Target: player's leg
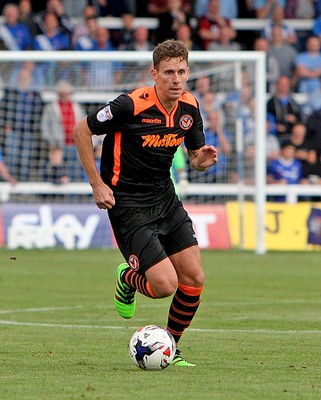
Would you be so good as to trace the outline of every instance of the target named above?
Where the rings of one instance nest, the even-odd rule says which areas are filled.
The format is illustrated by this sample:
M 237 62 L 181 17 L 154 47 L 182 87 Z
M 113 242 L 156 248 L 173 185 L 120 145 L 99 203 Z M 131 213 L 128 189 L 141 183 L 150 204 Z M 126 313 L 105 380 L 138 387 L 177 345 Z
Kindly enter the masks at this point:
M 134 315 L 136 307 L 135 293 L 136 291 L 148 297 L 155 298 L 165 297 L 173 294 L 177 286 L 177 276 L 174 268 L 170 260 L 166 254 L 163 246 L 159 239 L 159 231 L 158 224 L 150 221 L 157 221 L 159 211 L 157 208 L 131 209 L 116 209 L 115 207 L 109 211 L 110 219 L 118 245 L 122 253 L 128 264 L 124 263 L 118 266 L 114 301 L 116 309 L 123 318 L 130 318 Z
M 169 310 L 168 321 L 168 329 L 174 337 L 176 342 L 178 343 L 184 331 L 191 323 L 200 303 L 200 298 L 204 283 L 204 273 L 201 264 L 200 252 L 198 246 L 194 245 L 177 253 L 170 256 L 170 258 L 175 268 L 178 278 L 178 286 L 174 296 Z
M 172 262 L 175 267 L 178 277 L 178 286 L 170 306 L 168 316 L 167 328 L 174 338 L 177 345 L 185 329 L 189 327 L 196 313 L 200 303 L 200 298 L 204 282 L 204 273 L 201 264 L 200 254 L 198 246 L 194 245 L 175 254 L 170 257 Z M 185 360 L 178 349 L 175 356 L 175 357 L 171 364 L 176 366 L 191 367 L 196 365 Z
M 177 287 L 177 276 L 174 268 L 169 258 L 168 257 L 151 267 L 143 274 L 138 273 L 126 263 L 120 264 L 117 270 L 117 276 L 114 300 L 116 308 L 121 316 L 126 319 L 130 318 L 134 315 L 136 308 L 135 292 L 137 291 L 146 297 L 155 298 L 160 298 L 167 297 L 173 294 Z

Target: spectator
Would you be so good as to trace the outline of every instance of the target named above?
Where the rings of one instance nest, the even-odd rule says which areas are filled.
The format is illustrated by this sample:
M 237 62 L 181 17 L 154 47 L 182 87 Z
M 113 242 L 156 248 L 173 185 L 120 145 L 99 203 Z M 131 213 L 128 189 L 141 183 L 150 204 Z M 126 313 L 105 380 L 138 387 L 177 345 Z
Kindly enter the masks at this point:
M 78 35 L 78 38 L 75 43 L 74 48 L 77 51 L 87 51 L 94 50 L 96 46 L 97 40 L 97 34 L 99 26 L 98 27 L 97 19 L 95 16 L 91 15 L 87 17 L 86 16 L 86 21 L 85 25 L 82 30 L 78 30 L 77 36 L 73 36 L 75 40 Z M 78 34 L 82 31 L 83 33 L 80 35 Z
M 317 5 L 315 0 L 287 0 L 286 3 L 284 11 L 284 15 L 286 19 L 314 19 L 316 13 L 317 14 L 318 14 L 316 8 L 317 10 Z
M 178 29 L 176 33 L 176 39 L 182 41 L 187 49 L 190 51 L 199 51 L 203 49 L 194 41 L 193 34 L 191 27 L 187 24 L 181 24 Z
M 65 13 L 62 2 L 61 0 L 47 0 L 46 4 L 46 8 L 38 13 L 36 15 L 35 19 L 39 29 L 39 33 L 46 34 L 47 28 L 45 21 L 47 13 L 54 13 L 58 21 L 57 25 L 57 29 L 62 33 L 68 36 L 69 40 L 71 41 L 72 34 L 73 30 L 73 24 L 68 14 Z
M 200 100 L 200 109 L 204 119 L 203 123 L 205 128 L 207 127 L 208 122 L 208 118 L 212 111 L 217 111 L 221 113 L 222 114 L 222 110 L 221 103 L 218 101 L 216 93 L 212 92 L 208 92 L 204 94 Z M 223 115 L 222 115 L 221 119 L 223 122 Z
M 277 159 L 272 161 L 268 164 L 267 177 L 267 184 L 297 184 L 302 183 L 303 177 L 303 171 L 301 162 L 295 158 L 295 147 L 290 140 L 285 140 L 281 145 L 281 150 L 280 155 Z
M 238 4 L 239 2 L 235 0 L 226 0 L 220 3 L 220 14 L 224 17 L 228 19 L 234 19 L 238 18 L 238 13 L 239 9 Z M 207 11 L 207 8 L 209 0 L 196 0 L 194 6 L 194 17 L 199 18 L 205 15 Z
M 202 99 L 204 95 L 210 92 L 213 92 L 212 87 L 210 76 L 206 75 L 200 75 L 195 81 L 195 85 L 194 89 L 192 93 L 201 104 Z
M 18 3 L 19 11 L 19 20 L 26 25 L 32 37 L 34 37 L 38 32 L 37 23 L 36 25 L 35 18 L 35 14 L 32 10 L 32 7 L 31 0 L 19 0 L 19 5 Z
M 167 0 L 167 7 L 166 11 L 159 14 L 158 19 L 158 27 L 156 31 L 156 42 L 160 43 L 167 39 L 176 39 L 177 31 L 182 24 L 186 24 L 190 26 L 190 15 L 184 12 L 182 6 L 183 5 L 182 0 Z
M 39 91 L 43 89 L 45 85 L 45 76 L 43 72 L 43 68 L 38 63 L 27 61 L 23 63 L 16 63 L 12 68 L 8 81 L 8 87 L 12 88 L 16 87 L 21 71 L 28 69 L 31 77 L 30 89 Z
M 241 50 L 241 48 L 240 44 L 232 40 L 231 39 L 231 31 L 229 27 L 225 26 L 220 29 L 217 41 L 212 41 L 209 46 L 207 50 L 214 51 L 237 51 Z
M 19 21 L 19 9 L 17 5 L 12 3 L 5 4 L 3 11 L 3 15 L 4 21 L 0 25 L 0 49 L 5 50 L 30 50 L 32 46 L 32 38 L 30 33 L 26 25 Z
M 298 79 L 298 92 L 308 94 L 310 94 L 315 91 L 320 90 L 321 65 L 320 42 L 319 38 L 311 36 L 307 40 L 306 47 L 307 51 L 299 53 L 296 59 L 296 75 Z
M 34 49 L 37 50 L 49 51 L 56 50 L 68 50 L 70 47 L 70 43 L 68 35 L 59 31 L 59 22 L 56 14 L 52 12 L 49 12 L 43 16 L 43 33 L 36 36 L 34 40 Z
M 295 31 L 284 19 L 284 9 L 281 5 L 276 4 L 273 9 L 271 18 L 268 22 L 264 27 L 262 31 L 262 36 L 266 39 L 271 43 L 272 35 L 272 29 L 277 26 L 281 29 L 281 35 L 284 42 L 291 45 L 295 45 L 297 41 L 297 36 Z
M 0 148 L 0 176 L 2 180 L 6 181 L 12 185 L 13 186 L 17 183 L 16 179 L 12 176 L 7 167 L 4 160 L 4 156 Z
M 229 164 L 229 158 L 231 154 L 232 150 L 232 136 L 230 132 L 223 128 L 223 124 L 221 118 L 221 113 L 217 110 L 212 110 L 208 116 L 208 121 L 207 128 L 205 128 L 205 135 L 207 143 L 214 146 L 218 149 L 220 156 L 220 164 L 210 168 L 207 172 L 206 175 L 215 177 L 215 181 L 225 183 L 229 181 L 229 176 L 228 178 L 229 170 L 228 168 Z
M 125 48 L 133 44 L 134 40 L 134 34 L 135 30 L 134 25 L 134 21 L 135 17 L 134 14 L 123 14 L 122 17 L 122 21 L 123 25 L 122 27 L 119 31 L 114 40 L 115 47 L 119 48 Z
M 167 11 L 167 6 L 168 0 L 147 0 L 147 7 L 148 13 L 150 17 L 157 17 L 161 14 Z M 182 6 L 182 10 L 186 13 L 190 14 L 192 12 L 191 7 L 191 1 L 189 0 L 183 0 Z
M 255 156 L 256 150 L 256 137 L 255 132 L 250 134 L 249 134 L 244 137 L 244 158 L 243 165 L 239 165 L 237 173 L 233 172 L 231 181 L 234 183 L 238 182 L 240 178 L 239 175 L 244 175 L 244 183 L 253 185 L 255 182 L 255 164 L 256 160 Z M 266 119 L 266 132 L 267 134 L 265 147 L 266 151 L 266 155 L 267 165 L 273 160 L 277 160 L 280 155 L 280 144 L 278 140 L 271 130 L 272 128 L 272 123 L 270 119 Z
M 291 85 L 295 83 L 294 73 L 297 54 L 298 54 L 295 48 L 291 45 L 285 42 L 282 36 L 282 29 L 278 26 L 273 26 L 271 33 L 271 38 L 269 46 L 268 54 L 277 60 L 279 67 L 280 75 L 286 76 L 292 80 Z
M 84 10 L 88 5 L 89 4 L 88 0 L 62 0 L 62 5 L 64 12 L 68 17 L 77 18 L 81 18 L 83 15 L 82 10 Z
M 96 9 L 92 6 L 86 6 L 83 10 L 82 17 L 82 21 L 74 27 L 73 31 L 72 40 L 72 46 L 75 47 L 75 46 L 78 41 L 80 37 L 89 35 L 92 36 L 93 26 L 98 27 Z
M 154 44 L 150 41 L 149 40 L 149 33 L 148 29 L 144 26 L 139 26 L 134 30 L 134 34 L 133 41 L 125 46 L 121 46 L 119 50 L 136 51 L 150 51 L 154 48 Z
M 219 40 L 220 29 L 224 26 L 228 27 L 230 31 L 230 40 L 234 40 L 236 37 L 236 32 L 233 28 L 229 19 L 223 17 L 220 13 L 220 0 L 209 0 L 207 14 L 199 18 L 197 22 L 197 34 L 201 42 L 202 49 L 207 51 L 211 43 Z
M 107 61 L 94 61 L 88 63 L 86 67 L 86 83 L 87 87 L 91 89 L 102 90 L 110 89 L 120 81 L 122 76 L 122 67 L 121 63 L 117 62 Z M 110 34 L 109 30 L 99 26 L 97 33 L 97 37 L 96 46 L 93 50 L 100 51 L 116 51 L 112 43 L 110 38 Z
M 42 51 L 69 50 L 70 46 L 70 41 L 68 35 L 59 31 L 58 23 L 58 19 L 55 13 L 49 11 L 44 17 L 43 21 L 44 25 L 44 33 L 37 35 L 34 39 L 34 44 L 33 46 L 35 50 Z M 61 79 L 73 79 L 76 83 L 79 79 L 73 76 L 78 73 L 74 71 L 75 64 L 71 64 L 67 62 L 43 62 L 38 64 L 38 68 L 42 69 L 42 73 L 45 77 L 46 83 L 49 86 L 53 86 Z
M 247 72 L 245 69 L 242 73 L 242 82 L 241 87 L 239 91 L 233 91 L 226 96 L 224 103 L 224 114 L 226 117 L 227 121 L 235 121 L 238 117 L 242 124 L 242 130 L 244 141 L 254 142 L 256 133 L 255 128 L 255 97 L 253 93 L 253 90 L 250 85 Z
M 208 112 L 207 121 L 207 126 L 204 131 L 207 143 L 216 147 L 220 155 L 220 165 L 212 166 L 201 175 L 202 182 L 209 183 L 221 182 L 225 183 L 229 181 L 229 176 L 228 178 L 229 170 L 228 168 L 229 164 L 229 159 L 232 149 L 232 136 L 230 132 L 223 128 L 223 124 L 221 118 L 221 113 L 215 109 Z M 190 171 L 190 182 L 197 182 L 200 177 L 198 172 Z
M 278 5 L 279 5 L 284 9 L 286 1 L 287 0 L 253 0 L 254 2 L 254 6 L 256 18 L 261 19 L 268 19 L 272 17 L 274 7 Z
M 201 112 L 204 117 L 203 122 L 204 126 L 207 126 L 207 114 L 212 110 L 222 110 L 221 103 L 218 98 L 212 87 L 212 83 L 210 77 L 207 75 L 201 75 L 195 80 L 194 87 L 192 93 L 199 103 Z
M 261 37 L 257 38 L 254 42 L 254 50 L 257 51 L 264 51 L 266 54 L 266 67 L 267 91 L 273 93 L 274 93 L 276 83 L 280 75 L 280 70 L 278 62 L 273 56 L 269 54 L 269 44 L 267 40 Z
M 32 70 L 29 63 L 25 63 L 20 70 L 16 84 L 14 88 L 5 87 L 0 105 L 0 114 L 1 134 L 5 135 L 1 141 L 4 145 L 4 153 L 6 164 L 10 172 L 15 179 L 22 182 L 28 181 L 35 176 L 38 168 L 39 154 L 38 155 L 39 147 L 40 117 L 43 107 L 43 102 L 40 93 L 32 88 Z
M 291 132 L 294 125 L 301 120 L 301 110 L 299 105 L 294 98 L 291 92 L 291 88 L 290 79 L 285 76 L 280 76 L 277 82 L 276 87 L 276 91 L 274 95 L 268 100 L 267 105 L 267 112 L 271 114 L 275 117 L 276 125 L 276 135 L 280 141 L 284 140 L 289 138 Z
M 47 150 L 48 164 L 47 168 L 44 168 L 46 178 L 51 180 L 55 183 L 64 183 L 68 181 L 82 180 L 82 172 L 81 165 L 77 156 L 77 152 L 73 138 L 73 126 L 85 116 L 85 112 L 79 104 L 72 99 L 72 92 L 73 88 L 68 81 L 60 81 L 57 85 L 57 100 L 45 105 L 41 118 L 41 134 Z
M 293 125 L 289 139 L 295 147 L 295 158 L 301 162 L 305 176 L 308 167 L 309 159 L 309 153 L 311 149 L 311 145 L 307 139 L 306 134 L 307 130 L 305 124 L 298 122 Z
M 42 169 L 41 179 L 46 182 L 50 182 L 56 184 L 64 184 L 70 182 L 70 180 L 63 156 L 63 149 L 56 147 L 50 147 L 47 152 L 46 163 Z M 72 166 L 73 168 L 76 166 Z
M 138 82 L 148 84 L 150 75 L 150 63 L 142 61 L 136 61 L 134 64 L 128 63 L 122 75 L 122 82 Z M 134 36 L 134 41 L 125 48 L 120 48 L 120 50 L 131 51 L 149 51 L 153 50 L 154 46 L 148 39 L 149 33 L 148 29 L 144 26 L 140 26 L 135 29 Z

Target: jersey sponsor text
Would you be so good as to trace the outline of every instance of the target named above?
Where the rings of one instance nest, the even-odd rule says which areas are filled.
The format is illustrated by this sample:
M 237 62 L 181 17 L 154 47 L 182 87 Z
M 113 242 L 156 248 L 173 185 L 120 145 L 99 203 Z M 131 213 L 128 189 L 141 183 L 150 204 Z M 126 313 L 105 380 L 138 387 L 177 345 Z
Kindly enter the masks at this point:
M 148 146 L 149 147 L 173 147 L 178 146 L 182 143 L 184 139 L 183 137 L 177 138 L 177 134 L 167 134 L 162 137 L 159 135 L 145 135 L 141 137 L 145 140 L 144 141 L 142 145 L 144 147 Z

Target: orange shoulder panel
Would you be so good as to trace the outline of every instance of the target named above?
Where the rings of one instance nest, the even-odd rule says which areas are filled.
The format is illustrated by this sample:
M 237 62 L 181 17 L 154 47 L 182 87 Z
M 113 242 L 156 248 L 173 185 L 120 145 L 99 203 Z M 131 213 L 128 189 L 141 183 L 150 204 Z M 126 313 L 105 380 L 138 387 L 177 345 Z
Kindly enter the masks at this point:
M 148 87 L 148 86 L 137 89 L 127 95 L 132 99 L 134 106 L 134 115 L 137 115 L 154 105 L 157 100 L 154 87 Z
M 197 108 L 198 108 L 198 106 L 197 102 L 195 98 L 191 93 L 187 92 L 183 92 L 183 93 L 180 98 L 180 101 L 187 103 Z

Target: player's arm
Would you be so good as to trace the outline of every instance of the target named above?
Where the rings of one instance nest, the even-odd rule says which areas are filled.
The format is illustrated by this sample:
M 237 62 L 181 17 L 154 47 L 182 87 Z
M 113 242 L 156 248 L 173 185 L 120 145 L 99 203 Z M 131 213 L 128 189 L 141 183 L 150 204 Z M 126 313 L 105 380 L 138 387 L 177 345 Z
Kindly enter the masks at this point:
M 73 131 L 74 138 L 78 153 L 82 164 L 88 177 L 89 182 L 92 187 L 94 198 L 99 209 L 110 209 L 115 203 L 113 192 L 102 180 L 96 165 L 92 137 L 92 133 L 87 124 L 87 117 L 86 117 L 76 124 Z
M 188 155 L 190 164 L 192 168 L 198 171 L 203 171 L 207 170 L 210 166 L 215 165 L 218 161 L 218 154 L 217 149 L 213 146 L 205 145 L 199 149 L 195 150 L 192 150 L 188 149 Z

